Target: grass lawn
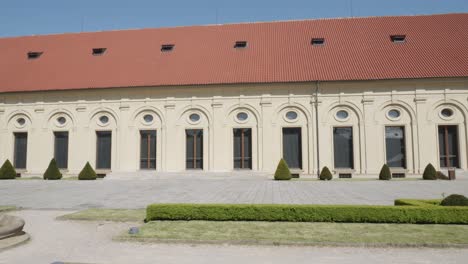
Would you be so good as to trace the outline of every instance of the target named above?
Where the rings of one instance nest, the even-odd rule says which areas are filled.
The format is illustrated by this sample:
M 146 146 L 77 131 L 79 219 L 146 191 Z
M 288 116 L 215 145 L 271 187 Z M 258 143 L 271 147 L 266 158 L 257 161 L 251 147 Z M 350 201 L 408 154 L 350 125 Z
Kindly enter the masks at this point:
M 32 177 L 16 177 L 16 180 L 43 180 L 43 178 L 41 177 L 36 176 Z
M 377 178 L 334 178 L 330 181 L 381 181 Z M 423 180 L 422 178 L 394 178 L 389 181 L 414 181 Z M 290 180 L 295 181 L 317 181 L 321 182 L 319 179 L 315 178 L 293 178 Z
M 0 206 L 0 213 L 2 212 L 13 211 L 11 210 L 16 210 L 16 207 L 14 206 Z
M 17 177 L 16 180 L 44 180 L 43 178 L 38 176 L 33 176 L 35 177 Z M 78 177 L 79 176 L 72 176 L 70 177 L 62 177 L 62 179 L 56 181 L 64 180 L 65 181 L 72 181 L 79 180 Z M 95 180 L 102 180 L 102 178 L 98 178 Z
M 77 220 L 100 221 L 106 221 L 127 222 L 142 221 L 146 218 L 146 213 L 145 209 L 88 209 L 85 210 L 69 214 L 58 217 L 57 219 L 62 220 Z
M 123 234 L 114 239 L 121 240 L 152 242 L 208 243 L 251 244 L 280 245 L 327 245 L 360 246 L 396 246 L 439 247 L 468 247 L 468 226 L 458 225 L 427 225 L 405 224 L 375 224 L 341 223 L 310 223 L 276 222 L 223 222 L 201 221 L 154 221 L 143 225 L 137 235 Z

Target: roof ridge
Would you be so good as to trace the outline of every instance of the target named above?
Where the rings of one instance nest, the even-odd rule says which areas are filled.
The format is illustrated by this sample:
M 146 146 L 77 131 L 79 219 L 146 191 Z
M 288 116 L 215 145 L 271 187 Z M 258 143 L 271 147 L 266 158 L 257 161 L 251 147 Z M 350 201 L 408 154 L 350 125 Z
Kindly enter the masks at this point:
M 310 21 L 333 20 L 355 20 L 359 19 L 380 18 L 392 18 L 415 17 L 440 16 L 459 15 L 468 15 L 468 13 L 461 12 L 459 13 L 446 13 L 426 14 L 404 15 L 373 16 L 353 17 L 337 17 L 313 18 L 299 19 L 285 20 L 263 21 L 237 22 L 233 23 L 217 24 L 188 25 L 177 26 L 157 27 L 132 28 L 122 29 L 113 29 L 97 31 L 71 32 L 54 33 L 44 34 L 39 34 L 16 36 L 11 36 L 1 37 L 0 35 L 0 40 L 7 39 L 41 37 L 51 36 L 70 35 L 93 34 L 97 33 L 131 31 L 153 30 L 157 29 L 162 30 L 166 29 L 187 28 L 205 27 L 228 26 L 240 25 L 257 24 L 271 24 L 278 23 L 299 22 Z

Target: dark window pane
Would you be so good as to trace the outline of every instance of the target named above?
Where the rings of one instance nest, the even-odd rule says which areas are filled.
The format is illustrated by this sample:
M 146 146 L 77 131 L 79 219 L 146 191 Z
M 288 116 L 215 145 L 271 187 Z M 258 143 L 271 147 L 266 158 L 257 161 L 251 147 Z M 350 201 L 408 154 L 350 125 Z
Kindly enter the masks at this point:
M 282 133 L 283 131 L 283 157 L 286 162 L 290 168 L 297 169 L 302 169 L 302 155 L 301 132 L 301 128 L 283 128 Z
M 203 130 L 199 129 L 190 129 L 186 131 L 186 169 L 203 169 Z
M 26 169 L 27 159 L 27 140 L 28 136 L 27 133 L 14 133 L 15 140 L 14 147 L 14 164 L 15 168 L 20 169 Z
M 333 129 L 334 151 L 334 158 L 335 168 L 347 168 L 352 169 L 354 168 L 353 153 L 353 138 L 352 127 L 335 127 Z
M 252 158 L 251 129 L 249 128 L 242 128 L 238 129 L 233 129 L 233 139 L 234 147 L 233 145 L 234 153 L 234 168 L 243 169 L 251 169 L 252 164 L 251 160 Z
M 395 167 L 406 168 L 406 159 L 405 154 L 406 156 L 405 145 L 405 134 L 404 127 L 396 127 L 393 126 L 389 127 L 385 127 L 386 151 L 387 166 L 391 167 Z
M 62 169 L 66 169 L 68 166 L 68 151 L 69 137 L 68 132 L 54 132 L 55 140 L 54 153 L 54 157 L 57 163 L 58 168 Z
M 97 169 L 111 169 L 111 158 L 112 136 L 112 132 L 110 131 L 98 131 L 100 132 L 96 132 L 97 136 Z
M 152 130 L 150 131 L 140 131 L 140 168 L 143 169 L 155 169 L 156 167 L 156 131 Z
M 458 126 L 454 125 L 447 126 L 439 126 L 438 129 L 439 145 L 440 167 L 452 167 L 459 168 L 458 139 Z

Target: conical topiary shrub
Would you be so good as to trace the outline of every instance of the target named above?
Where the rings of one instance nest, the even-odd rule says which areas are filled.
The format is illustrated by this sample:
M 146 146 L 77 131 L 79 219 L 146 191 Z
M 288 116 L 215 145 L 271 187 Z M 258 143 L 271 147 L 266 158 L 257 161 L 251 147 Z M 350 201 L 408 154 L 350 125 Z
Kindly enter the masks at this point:
M 437 173 L 435 169 L 431 163 L 429 163 L 426 167 L 423 173 L 423 179 L 426 180 L 436 180 L 437 178 Z
M 277 168 L 274 175 L 274 179 L 277 180 L 290 180 L 292 177 L 291 173 L 287 164 L 285 160 L 283 159 L 281 159 L 278 164 Z
M 47 180 L 58 180 L 62 178 L 62 175 L 58 167 L 55 159 L 52 159 L 48 167 L 43 176 L 44 179 Z
M 0 169 L 0 179 L 15 179 L 17 174 L 15 169 L 9 160 L 7 159 L 4 163 Z
M 325 165 L 321 171 L 319 177 L 320 180 L 330 180 L 334 177 L 333 176 L 329 169 Z
M 79 180 L 96 180 L 97 176 L 96 172 L 94 170 L 89 163 L 88 161 L 85 166 L 79 174 L 78 177 Z
M 379 174 L 379 180 L 391 180 L 392 177 L 390 169 L 388 165 L 386 164 L 384 164 L 381 169 L 380 173 Z

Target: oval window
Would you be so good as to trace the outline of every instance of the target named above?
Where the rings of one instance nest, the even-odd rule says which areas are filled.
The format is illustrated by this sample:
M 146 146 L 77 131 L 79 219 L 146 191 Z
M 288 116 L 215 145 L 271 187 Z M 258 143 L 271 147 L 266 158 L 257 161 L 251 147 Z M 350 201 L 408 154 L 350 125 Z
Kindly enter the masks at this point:
M 453 115 L 453 111 L 451 109 L 447 108 L 446 108 L 442 110 L 441 113 L 442 116 L 447 118 L 452 116 Z
M 344 120 L 348 118 L 349 116 L 348 112 L 344 110 L 340 110 L 336 113 L 336 117 L 341 120 Z
M 401 114 L 399 110 L 393 109 L 388 112 L 388 116 L 393 119 L 399 118 Z
M 106 116 L 101 116 L 99 119 L 99 121 L 103 124 L 107 124 L 109 122 L 109 118 Z
M 26 121 L 25 119 L 21 117 L 22 118 L 18 118 L 17 120 L 17 124 L 21 126 L 25 125 Z
M 200 119 L 200 115 L 198 114 L 194 114 L 196 113 L 192 114 L 189 116 L 190 121 L 195 123 L 196 121 L 197 123 Z
M 64 125 L 66 122 L 66 118 L 64 117 L 58 117 L 57 119 L 57 123 L 61 125 Z
M 148 114 L 146 116 L 145 114 L 143 118 L 145 122 L 146 123 L 152 123 L 154 118 L 153 117 L 152 115 Z
M 236 115 L 238 116 L 236 116 L 239 121 L 246 121 L 248 118 L 248 114 L 244 112 L 241 112 Z
M 290 111 L 286 113 L 286 118 L 289 120 L 296 120 L 298 116 L 298 114 L 297 113 L 293 111 Z

